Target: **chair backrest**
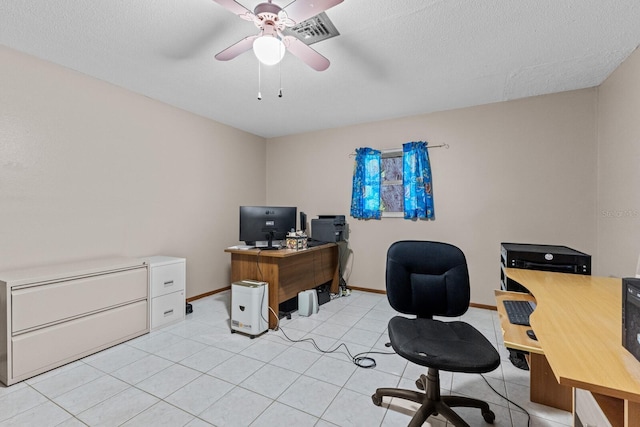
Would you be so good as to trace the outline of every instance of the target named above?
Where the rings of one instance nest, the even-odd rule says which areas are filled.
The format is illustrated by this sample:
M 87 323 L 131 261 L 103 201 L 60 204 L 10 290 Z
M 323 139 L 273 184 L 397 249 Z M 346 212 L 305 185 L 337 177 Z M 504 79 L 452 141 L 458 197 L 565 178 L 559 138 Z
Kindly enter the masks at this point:
M 387 297 L 392 307 L 401 313 L 415 315 L 422 318 L 430 318 L 435 315 L 452 317 L 459 316 L 465 313 L 469 307 L 470 295 L 469 275 L 465 256 L 461 250 L 455 246 L 446 243 L 426 241 L 399 241 L 391 245 L 387 252 L 386 283 Z

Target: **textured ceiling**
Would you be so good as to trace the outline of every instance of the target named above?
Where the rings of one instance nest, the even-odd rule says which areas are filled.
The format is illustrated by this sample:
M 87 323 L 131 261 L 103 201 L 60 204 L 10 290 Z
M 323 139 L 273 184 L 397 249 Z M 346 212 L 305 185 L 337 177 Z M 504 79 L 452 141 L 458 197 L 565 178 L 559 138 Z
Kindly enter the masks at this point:
M 250 50 L 229 62 L 215 61 L 214 55 L 244 37 L 258 33 L 254 25 L 234 15 L 211 0 L 0 0 L 0 44 L 81 72 L 169 104 L 266 138 L 495 102 L 598 85 L 640 44 L 640 0 L 347 0 L 326 12 L 341 35 L 312 46 L 332 62 L 327 71 L 316 72 L 288 53 L 281 64 L 283 98 L 276 96 L 280 87 L 278 67 L 262 67 L 262 101 L 258 101 L 258 63 Z M 238 0 L 251 11 L 259 1 Z M 283 7 L 289 0 L 273 1 Z

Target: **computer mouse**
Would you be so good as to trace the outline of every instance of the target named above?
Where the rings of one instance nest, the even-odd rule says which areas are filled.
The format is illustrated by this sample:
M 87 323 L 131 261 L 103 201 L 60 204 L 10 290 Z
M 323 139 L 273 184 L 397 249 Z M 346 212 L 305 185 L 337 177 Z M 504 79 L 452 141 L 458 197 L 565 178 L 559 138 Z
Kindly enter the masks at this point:
M 537 341 L 537 338 L 533 330 L 529 329 L 526 332 L 526 333 L 528 336 L 530 338 Z

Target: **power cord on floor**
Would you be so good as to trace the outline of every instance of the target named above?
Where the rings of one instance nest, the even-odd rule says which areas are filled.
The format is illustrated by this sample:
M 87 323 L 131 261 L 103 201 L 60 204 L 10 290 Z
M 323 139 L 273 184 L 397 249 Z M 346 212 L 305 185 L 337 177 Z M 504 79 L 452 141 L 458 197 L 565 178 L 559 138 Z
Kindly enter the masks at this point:
M 480 374 L 480 375 L 491 389 L 499 396 L 506 400 L 520 409 L 527 415 L 527 427 L 530 427 L 531 417 L 528 411 L 518 404 L 514 402 L 505 396 L 504 396 L 493 387 L 489 382 L 484 375 Z
M 391 352 L 369 351 L 352 355 L 345 343 L 340 343 L 338 346 L 331 350 L 322 350 L 312 338 L 306 338 L 298 340 L 293 339 L 286 335 L 285 331 L 280 326 L 279 317 L 271 307 L 269 307 L 269 311 L 273 314 L 276 319 L 276 325 L 273 330 L 276 331 L 280 330 L 285 338 L 291 342 L 297 343 L 302 342 L 310 342 L 316 350 L 324 354 L 336 353 L 340 347 L 343 347 L 354 364 L 359 367 L 367 369 L 374 368 L 377 366 L 375 359 L 366 355 L 370 354 L 391 355 L 396 354 L 396 351 Z M 480 375 L 486 383 L 496 394 L 522 410 L 527 415 L 527 427 L 530 427 L 531 417 L 528 411 L 521 406 L 497 391 L 489 382 L 484 375 L 480 374 Z M 386 343 L 385 346 L 390 347 L 391 343 Z
M 269 307 L 270 312 L 276 317 L 276 327 L 272 330 L 276 331 L 280 330 L 285 338 L 289 341 L 294 343 L 309 342 L 313 345 L 316 350 L 324 354 L 336 353 L 342 346 L 349 357 L 356 366 L 367 369 L 376 367 L 376 363 L 375 359 L 366 355 L 370 354 L 391 355 L 396 353 L 390 352 L 368 351 L 359 353 L 355 355 L 352 355 L 346 344 L 342 343 L 330 350 L 322 350 L 317 344 L 313 338 L 305 338 L 298 340 L 290 338 L 280 326 L 279 317 L 271 307 Z M 346 354 L 343 351 L 342 354 Z

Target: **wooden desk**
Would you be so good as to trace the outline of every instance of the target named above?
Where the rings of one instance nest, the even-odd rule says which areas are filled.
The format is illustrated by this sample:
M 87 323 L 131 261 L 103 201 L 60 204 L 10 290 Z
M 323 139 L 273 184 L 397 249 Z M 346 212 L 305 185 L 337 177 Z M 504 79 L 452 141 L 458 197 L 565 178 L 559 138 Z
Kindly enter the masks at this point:
M 252 249 L 248 250 L 226 249 L 225 252 L 231 253 L 231 278 L 232 282 L 248 279 L 269 282 L 269 306 L 277 315 L 279 303 L 286 301 L 297 296 L 299 292 L 313 288 L 331 281 L 330 292 L 338 293 L 339 283 L 339 258 L 338 247 L 334 242 L 323 245 L 297 251 L 288 249 L 272 250 L 266 250 Z M 273 329 L 278 321 L 270 314 L 269 319 L 269 327 Z
M 496 290 L 495 292 L 504 341 L 506 348 L 528 352 L 527 359 L 530 370 L 530 401 L 550 406 L 570 412 L 572 411 L 573 400 L 572 396 L 573 392 L 572 388 L 558 383 L 539 343 L 528 336 L 525 332 L 533 327 L 511 324 L 509 321 L 503 306 L 503 300 L 519 300 L 536 301 L 532 295 L 514 292 Z
M 505 272 L 508 277 L 527 288 L 535 298 L 537 307 L 530 317 L 531 327 L 537 335 L 540 351 L 531 353 L 543 355 L 549 365 L 557 383 L 562 386 L 587 390 L 591 392 L 613 426 L 638 426 L 640 422 L 640 362 L 622 346 L 621 327 L 622 288 L 621 279 L 506 268 Z M 506 347 L 517 345 L 504 328 L 504 323 L 501 317 Z M 531 379 L 539 375 L 532 368 Z M 499 302 L 498 309 L 503 308 Z

